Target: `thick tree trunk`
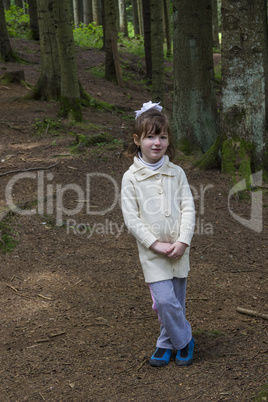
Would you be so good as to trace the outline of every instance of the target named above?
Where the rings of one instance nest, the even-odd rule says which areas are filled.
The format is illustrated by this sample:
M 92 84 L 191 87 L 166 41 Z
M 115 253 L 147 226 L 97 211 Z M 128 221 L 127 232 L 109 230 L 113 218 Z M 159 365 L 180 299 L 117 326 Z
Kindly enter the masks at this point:
M 222 0 L 222 98 L 221 133 L 224 139 L 222 154 L 222 170 L 229 173 L 238 172 L 241 177 L 250 177 L 251 167 L 255 170 L 260 169 L 263 165 L 265 129 L 265 68 L 264 47 L 266 43 L 266 36 L 267 32 L 264 26 L 266 9 L 264 0 L 256 0 L 252 2 L 245 0 L 238 0 L 234 2 L 230 0 Z
M 143 0 L 143 9 L 144 31 L 144 47 L 145 51 L 146 73 L 146 77 L 151 83 L 152 77 L 152 61 L 151 40 L 151 15 L 150 0 Z
M 119 2 L 119 22 L 120 32 L 124 34 L 127 38 L 128 36 L 128 27 L 127 22 L 126 5 L 125 0 L 118 0 Z
M 32 39 L 37 40 L 39 40 L 39 27 L 38 23 L 37 4 L 37 0 L 28 0 L 29 9 L 30 23 L 31 35 Z
M 5 62 L 12 62 L 17 60 L 16 56 L 13 52 L 10 43 L 7 30 L 5 16 L 3 4 L 2 0 L 0 2 L 0 59 Z
M 84 16 L 83 21 L 85 25 L 87 25 L 93 21 L 92 6 L 92 0 L 83 0 L 83 4 Z
M 80 90 L 76 57 L 71 18 L 71 9 L 69 0 L 61 0 L 60 4 L 58 0 L 53 1 L 55 16 L 56 33 L 58 46 L 60 66 L 61 70 L 61 109 L 60 114 L 65 118 L 70 117 L 77 121 L 82 121 L 82 114 L 80 96 Z
M 153 102 L 157 102 L 161 101 L 163 105 L 165 103 L 164 94 L 164 63 L 163 40 L 163 8 L 162 1 L 156 0 L 151 0 L 151 39 L 152 61 L 152 98 Z
M 37 0 L 38 12 L 38 18 L 40 33 L 41 63 L 41 73 L 38 81 L 32 91 L 31 96 L 36 99 L 49 100 L 53 99 L 58 100 L 60 99 L 60 82 L 61 78 L 59 60 L 57 41 L 56 37 L 55 20 L 52 0 L 49 1 L 45 0 Z
M 214 90 L 214 77 L 212 43 L 212 29 L 210 0 L 174 0 L 174 37 L 173 41 L 174 51 L 174 91 L 173 114 L 173 122 L 174 134 L 183 151 L 191 152 L 198 149 L 205 153 L 212 146 L 218 135 L 217 114 Z

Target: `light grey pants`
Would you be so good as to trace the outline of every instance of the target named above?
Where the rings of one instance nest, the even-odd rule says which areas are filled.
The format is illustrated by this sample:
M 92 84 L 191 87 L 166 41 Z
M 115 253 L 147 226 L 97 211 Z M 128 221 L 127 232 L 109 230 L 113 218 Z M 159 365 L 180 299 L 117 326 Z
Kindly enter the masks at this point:
M 185 315 L 186 278 L 174 278 L 171 280 L 167 280 L 151 283 L 149 285 L 153 301 L 152 309 L 158 313 L 158 317 L 161 324 L 160 331 L 160 335 L 158 338 L 156 346 L 160 348 L 171 349 L 175 349 L 179 350 L 184 348 L 190 341 L 192 337 L 191 324 L 186 320 Z

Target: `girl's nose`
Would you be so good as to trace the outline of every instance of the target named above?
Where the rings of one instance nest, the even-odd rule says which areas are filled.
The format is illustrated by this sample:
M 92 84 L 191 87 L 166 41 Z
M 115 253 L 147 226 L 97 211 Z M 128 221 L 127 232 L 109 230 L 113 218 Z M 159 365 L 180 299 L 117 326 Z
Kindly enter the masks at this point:
M 154 143 L 157 145 L 160 145 L 160 138 L 157 136 L 156 135 Z

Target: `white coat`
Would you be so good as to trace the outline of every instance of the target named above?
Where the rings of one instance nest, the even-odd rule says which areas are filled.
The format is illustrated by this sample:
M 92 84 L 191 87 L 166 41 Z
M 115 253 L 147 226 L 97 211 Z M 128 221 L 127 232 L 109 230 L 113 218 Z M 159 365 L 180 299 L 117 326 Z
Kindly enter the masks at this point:
M 195 220 L 194 204 L 190 188 L 185 174 L 183 169 L 169 161 L 168 155 L 164 155 L 164 164 L 156 171 L 149 169 L 135 156 L 134 162 L 123 176 L 122 185 L 121 198 L 122 210 L 126 226 L 129 230 L 136 238 L 138 247 L 140 260 L 146 282 L 149 283 L 170 279 L 174 277 L 182 278 L 186 278 L 190 269 L 189 262 L 189 247 L 187 247 L 183 256 L 178 260 L 174 260 L 164 255 L 158 254 L 151 250 L 150 246 L 156 241 L 173 243 L 179 241 L 190 245 L 194 230 Z

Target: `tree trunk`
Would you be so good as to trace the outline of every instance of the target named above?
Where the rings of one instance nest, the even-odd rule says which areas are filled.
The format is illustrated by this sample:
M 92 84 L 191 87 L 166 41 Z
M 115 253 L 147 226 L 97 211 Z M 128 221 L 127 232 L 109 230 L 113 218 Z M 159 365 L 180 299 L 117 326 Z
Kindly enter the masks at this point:
M 137 0 L 137 9 L 138 13 L 139 29 L 139 35 L 141 38 L 144 34 L 144 28 L 142 12 L 142 0 Z
M 20 8 L 23 8 L 23 0 L 15 0 L 15 5 Z
M 37 0 L 28 0 L 29 9 L 30 23 L 31 35 L 32 39 L 37 40 L 39 40 L 39 27 L 38 23 L 37 6 Z
M 83 4 L 84 16 L 83 21 L 85 25 L 87 25 L 93 21 L 92 8 L 92 0 L 83 0 Z
M 212 7 L 212 29 L 213 43 L 213 47 L 220 49 L 219 37 L 219 33 L 218 14 L 218 0 L 213 0 L 211 1 Z
M 124 36 L 128 37 L 128 27 L 127 22 L 126 5 L 125 0 L 118 0 L 119 2 L 119 22 L 120 32 L 124 34 Z
M 61 78 L 59 60 L 58 49 L 56 35 L 54 11 L 52 0 L 37 0 L 38 19 L 40 32 L 41 65 L 41 73 L 38 81 L 34 87 L 31 95 L 34 99 L 51 100 L 51 99 L 60 100 L 60 82 Z
M 115 0 L 104 0 L 105 20 L 105 79 L 112 81 L 117 81 L 119 86 L 123 86 L 123 81 L 121 69 L 118 52 L 117 45 L 117 33 L 116 29 L 117 25 L 116 20 L 116 15 Z
M 100 17 L 100 12 L 99 1 L 97 0 L 92 0 L 92 5 L 93 21 L 94 21 L 96 25 L 100 25 L 101 24 Z
M 78 28 L 80 22 L 79 15 L 80 11 L 79 13 L 79 0 L 73 0 L 73 8 L 74 24 L 75 28 Z
M 13 52 L 10 43 L 7 30 L 5 16 L 3 4 L 3 0 L 0 0 L 0 59 L 5 62 L 12 62 L 17 61 L 16 55 Z
M 143 0 L 143 9 L 144 31 L 144 47 L 145 51 L 146 73 L 146 77 L 149 81 L 149 83 L 151 83 L 152 77 L 152 61 L 151 40 L 151 15 L 150 0 Z
M 9 10 L 10 9 L 11 1 L 9 0 L 3 0 L 4 9 L 7 10 Z
M 133 22 L 134 34 L 135 38 L 137 38 L 139 33 L 138 13 L 137 4 L 137 0 L 133 0 L 131 1 L 132 7 L 132 14 Z
M 173 122 L 174 134 L 183 151 L 191 152 L 195 150 L 200 150 L 204 153 L 212 146 L 218 135 L 217 114 L 214 90 L 214 77 L 212 43 L 212 29 L 210 0 L 174 0 L 174 10 L 173 14 L 174 24 L 174 37 L 173 41 L 174 51 L 174 91 L 173 114 Z
M 223 138 L 222 157 L 222 171 L 234 174 L 238 173 L 239 177 L 249 178 L 252 170 L 261 169 L 263 165 L 265 134 L 265 73 L 264 54 L 263 50 L 266 42 L 266 31 L 264 22 L 266 11 L 265 2 L 261 0 L 250 2 L 246 0 L 239 0 L 235 2 L 231 0 L 222 0 L 222 102 L 221 125 L 221 134 Z
M 71 18 L 71 9 L 69 0 L 61 0 L 60 4 L 58 0 L 53 0 L 55 16 L 56 33 L 59 55 L 59 59 L 61 71 L 61 108 L 60 115 L 65 118 L 70 117 L 77 121 L 82 121 L 82 114 L 80 96 L 80 90 L 75 48 Z
M 162 1 L 156 0 L 151 0 L 151 40 L 152 62 L 152 98 L 153 102 L 162 102 L 162 106 L 165 102 L 164 95 L 164 63 L 163 40 L 163 6 Z
M 170 0 L 163 0 L 164 10 L 165 28 L 166 40 L 167 46 L 167 50 L 166 57 L 169 58 L 172 56 L 172 37 L 171 32 L 170 13 Z

